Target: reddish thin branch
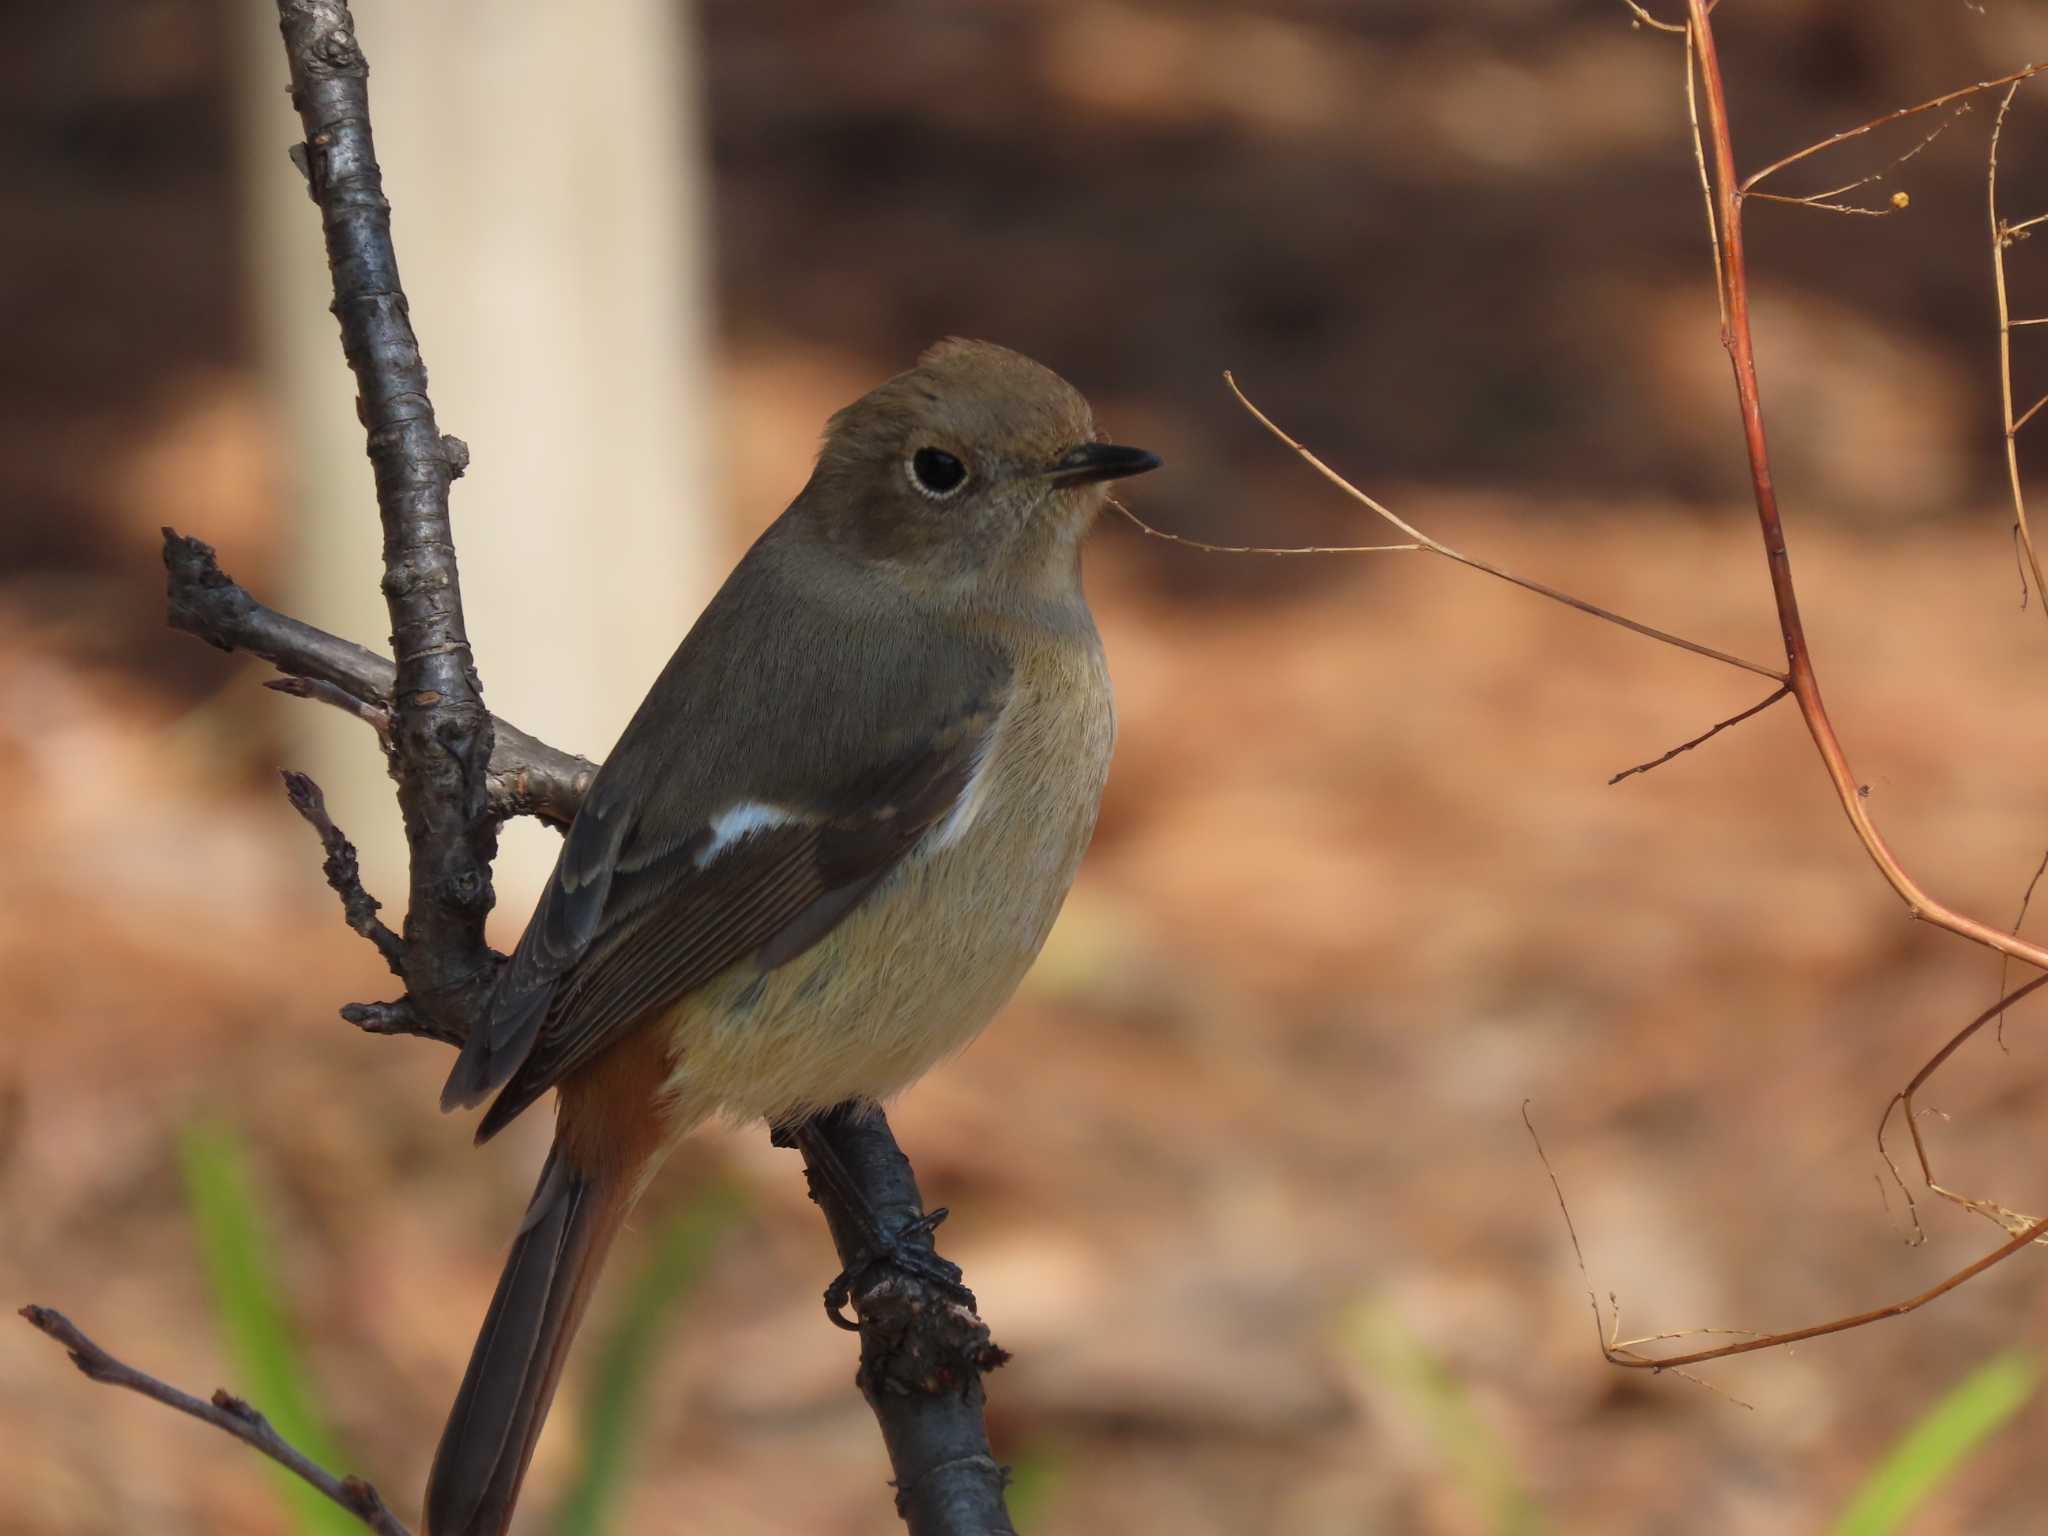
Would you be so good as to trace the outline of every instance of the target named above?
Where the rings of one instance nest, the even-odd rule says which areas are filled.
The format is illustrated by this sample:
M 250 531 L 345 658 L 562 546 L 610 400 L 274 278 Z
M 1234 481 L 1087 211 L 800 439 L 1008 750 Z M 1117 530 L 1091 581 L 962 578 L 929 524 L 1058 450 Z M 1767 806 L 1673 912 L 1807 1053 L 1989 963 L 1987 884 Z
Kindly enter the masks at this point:
M 2048 1219 L 2030 1225 L 1997 1248 L 1928 1289 L 1909 1298 L 1805 1328 L 1761 1336 L 1722 1346 L 1674 1356 L 1653 1358 L 1637 1354 L 1629 1342 L 1603 1343 L 1603 1353 L 1609 1362 L 1622 1367 L 1657 1371 L 1699 1364 L 1735 1355 L 1786 1346 L 1910 1314 L 1952 1291 L 2048 1234 Z
M 2010 310 L 2005 255 L 2006 249 L 2026 225 L 2040 220 L 2025 221 L 2020 225 L 2006 225 L 1998 211 L 1998 157 L 2002 132 L 2022 81 L 2014 80 L 2001 100 L 1993 124 L 1987 157 L 1987 203 L 1990 228 L 1994 294 L 1998 324 L 1998 356 L 2004 450 L 2011 499 L 2015 515 L 2015 536 L 2023 550 L 2027 569 L 2032 573 L 2034 589 L 2043 593 L 2042 612 L 2048 616 L 2048 592 L 2030 527 L 2017 448 L 2018 433 L 2048 401 L 2048 395 L 2015 417 L 2012 366 L 2012 332 L 2015 327 Z
M 1883 114 L 1853 128 L 1840 132 L 1775 161 L 1743 180 L 1736 189 L 1738 196 L 1747 193 L 1769 177 L 1790 166 L 1841 144 L 1902 120 L 1958 102 L 2001 86 L 2019 83 L 2048 70 L 2048 62 L 2037 62 L 2002 77 L 1972 84 L 1919 103 Z M 1703 46 L 1712 46 L 1704 13 L 1713 8 L 1692 4 L 1694 26 L 1699 29 Z
M 1752 343 L 1741 215 L 1745 194 L 1767 175 L 1841 141 L 1997 84 L 2021 80 L 2042 66 L 1878 118 L 1775 163 L 1740 184 L 1736 180 L 1724 85 L 1706 3 L 1690 0 L 1689 52 L 1695 54 L 1707 101 L 1707 137 L 1712 151 L 1714 198 L 1709 221 L 1717 214 L 1723 345 L 1729 352 L 1771 582 L 1788 660 L 1789 686 L 1859 839 L 1913 914 L 2048 970 L 2048 953 L 1932 902 L 1898 864 L 1874 826 L 1824 705 L 1804 631 L 1770 465 Z M 2047 1235 L 2048 1220 L 2007 1219 L 2008 1241 L 1913 1297 L 1824 1323 L 1676 1355 L 1648 1357 L 1636 1347 L 1683 1335 L 1621 1341 L 1601 1336 L 1602 1354 L 1613 1365 L 1657 1371 L 1683 1367 L 1843 1332 L 1916 1311 Z M 1901 1108 L 1928 1187 L 1952 1199 L 1963 1199 L 1935 1184 L 1921 1135 L 1912 1119 L 1912 1096 L 1965 1041 L 2014 1002 L 2048 983 L 2044 973 L 1993 1004 L 1952 1037 L 1888 1103 L 1877 1134 L 1882 1155 L 1885 1126 Z M 1549 1172 L 1583 1274 L 1585 1261 L 1554 1171 Z M 1984 1212 L 1984 1202 L 1961 1201 Z
M 1723 259 L 1724 314 L 1723 343 L 1729 353 L 1757 508 L 1793 694 L 1844 811 L 1866 851 L 1912 915 L 2048 971 L 2048 950 L 1949 908 L 1928 895 L 1899 862 L 1876 827 L 1825 706 L 1801 617 L 1768 451 L 1751 332 L 1742 222 L 1743 190 L 1773 170 L 1805 157 L 1806 152 L 1785 158 L 1745 183 L 1737 182 L 1724 83 L 1705 0 L 1688 0 L 1698 63 L 1707 101 L 1707 121 Z M 1890 121 L 1967 93 L 1961 92 L 1874 121 Z M 1853 130 L 1827 142 L 1832 143 L 1856 135 Z
M 1707 730 L 1673 748 L 1654 759 L 1636 765 L 1614 774 L 1608 781 L 1610 787 L 1619 784 L 1629 777 L 1647 773 L 1680 755 L 1695 749 L 1722 732 L 1768 709 L 1790 692 L 1789 685 L 1780 687 L 1755 705 L 1716 723 Z

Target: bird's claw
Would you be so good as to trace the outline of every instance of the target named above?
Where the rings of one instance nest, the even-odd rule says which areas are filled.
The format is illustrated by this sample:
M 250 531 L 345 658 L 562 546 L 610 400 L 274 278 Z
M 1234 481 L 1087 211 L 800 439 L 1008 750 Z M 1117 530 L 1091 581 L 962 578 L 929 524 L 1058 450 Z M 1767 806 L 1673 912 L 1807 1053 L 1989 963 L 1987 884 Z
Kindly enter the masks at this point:
M 962 1281 L 963 1270 L 938 1255 L 930 1245 L 931 1235 L 950 1213 L 942 1206 L 920 1216 L 892 1237 L 874 1239 L 870 1250 L 836 1277 L 824 1292 L 824 1305 L 828 1318 L 837 1326 L 848 1331 L 858 1331 L 858 1323 L 844 1312 L 868 1274 L 878 1266 L 886 1266 L 934 1287 L 954 1303 L 972 1310 L 977 1306 L 975 1295 Z

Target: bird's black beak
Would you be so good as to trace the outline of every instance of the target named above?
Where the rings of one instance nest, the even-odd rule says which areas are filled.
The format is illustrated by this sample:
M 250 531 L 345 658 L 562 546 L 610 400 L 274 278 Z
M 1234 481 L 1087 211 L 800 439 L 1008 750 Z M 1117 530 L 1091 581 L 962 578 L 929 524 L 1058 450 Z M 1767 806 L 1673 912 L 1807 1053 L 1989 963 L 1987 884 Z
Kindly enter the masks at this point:
M 1102 443 L 1087 443 L 1073 449 L 1059 460 L 1047 476 L 1057 486 L 1066 487 L 1125 478 L 1145 473 L 1161 467 L 1161 460 L 1155 454 L 1138 448 Z

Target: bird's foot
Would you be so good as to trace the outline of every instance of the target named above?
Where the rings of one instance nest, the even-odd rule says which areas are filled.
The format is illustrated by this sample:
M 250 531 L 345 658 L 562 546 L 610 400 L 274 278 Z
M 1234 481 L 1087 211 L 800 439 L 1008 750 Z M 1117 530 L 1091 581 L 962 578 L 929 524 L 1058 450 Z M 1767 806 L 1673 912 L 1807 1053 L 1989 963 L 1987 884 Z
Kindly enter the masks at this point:
M 868 1278 L 876 1268 L 886 1267 L 935 1287 L 949 1300 L 972 1311 L 976 1308 L 976 1296 L 963 1282 L 963 1270 L 937 1254 L 930 1242 L 933 1233 L 949 1214 L 946 1208 L 940 1207 L 923 1214 L 888 1238 L 875 1233 L 869 1238 L 869 1247 L 859 1261 L 841 1272 L 824 1291 L 824 1307 L 833 1324 L 848 1331 L 858 1331 L 858 1322 L 847 1316 L 845 1309 L 859 1291 L 868 1289 Z

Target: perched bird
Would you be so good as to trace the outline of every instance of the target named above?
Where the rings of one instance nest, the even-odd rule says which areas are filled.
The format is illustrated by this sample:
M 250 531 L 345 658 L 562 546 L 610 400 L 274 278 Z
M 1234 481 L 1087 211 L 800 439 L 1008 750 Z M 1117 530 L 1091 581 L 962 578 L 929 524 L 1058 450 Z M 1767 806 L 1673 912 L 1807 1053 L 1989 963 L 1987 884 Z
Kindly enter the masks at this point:
M 555 1137 L 437 1451 L 425 1501 L 431 1536 L 495 1536 L 505 1530 L 574 1333 L 609 1244 L 665 1154 L 691 1127 L 718 1115 L 791 1127 L 841 1102 L 885 1100 L 972 1039 L 1021 981 L 1057 914 L 1094 827 L 1115 733 L 1109 673 L 1081 584 L 1079 546 L 1114 480 L 1158 467 L 1152 453 L 1098 442 L 1089 405 L 1063 379 L 1020 354 L 980 341 L 949 340 L 830 420 L 810 482 L 741 560 L 675 653 L 593 782 L 539 905 L 443 1091 L 444 1109 L 495 1098 L 476 1134 L 484 1141 L 552 1088 L 559 1095 Z

